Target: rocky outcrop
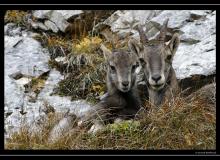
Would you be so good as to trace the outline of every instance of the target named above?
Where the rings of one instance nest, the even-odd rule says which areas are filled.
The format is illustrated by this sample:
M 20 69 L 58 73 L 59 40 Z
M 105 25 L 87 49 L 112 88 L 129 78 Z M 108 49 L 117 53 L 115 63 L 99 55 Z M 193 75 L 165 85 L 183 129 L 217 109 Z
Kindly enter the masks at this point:
M 147 22 L 152 18 L 158 15 L 161 11 L 159 10 L 152 10 L 154 11 L 148 10 L 143 10 L 121 11 L 119 10 L 114 13 L 107 19 L 103 22 L 96 25 L 95 28 L 96 30 L 100 32 L 101 31 L 107 26 L 109 26 L 112 32 L 117 32 L 117 34 L 121 37 L 123 37 L 127 34 L 137 32 L 133 29 L 135 25 L 139 24 L 139 23 L 143 25 Z
M 64 19 L 68 20 L 75 16 L 76 16 L 83 13 L 83 11 L 81 10 L 35 10 L 34 12 L 33 10 L 33 15 L 35 18 L 42 19 L 48 19 L 50 18 L 50 14 L 53 12 L 60 13 L 63 17 Z
M 6 25 L 5 32 L 5 53 L 5 99 L 4 109 L 5 113 L 5 135 L 6 139 L 13 133 L 18 131 L 23 126 L 27 126 L 31 131 L 36 132 L 40 132 L 47 118 L 47 114 L 51 112 L 42 108 L 49 106 L 50 110 L 63 113 L 68 110 L 75 114 L 79 117 L 90 108 L 90 105 L 86 102 L 82 100 L 75 101 L 71 101 L 71 97 L 61 97 L 57 95 L 52 95 L 53 89 L 57 86 L 58 82 L 64 78 L 64 76 L 54 69 L 51 70 L 48 65 L 49 55 L 48 51 L 41 46 L 39 42 L 32 38 L 35 34 L 27 31 L 23 31 L 19 34 L 13 30 L 18 28 L 9 27 L 13 24 L 9 24 L 10 26 Z M 31 88 L 30 83 L 39 79 L 42 88 L 36 91 L 39 93 L 35 93 Z M 43 76 L 47 75 L 45 79 L 41 79 L 39 78 Z
M 137 24 L 141 24 L 149 39 L 156 38 L 154 37 L 158 34 L 164 20 L 164 19 L 169 18 L 168 29 L 168 40 L 174 32 L 178 32 L 180 34 L 181 42 L 176 54 L 174 58 L 173 65 L 178 79 L 183 79 L 191 76 L 195 74 L 206 75 L 215 74 L 216 66 L 216 12 L 209 10 L 197 10 L 193 11 L 187 10 L 146 10 L 148 11 L 142 10 L 137 11 L 133 10 L 127 10 L 123 11 L 117 11 L 111 16 L 102 23 L 96 25 L 96 29 L 99 31 L 102 31 L 108 28 L 114 33 L 116 33 L 120 38 L 126 35 L 130 35 L 138 40 L 139 40 L 138 32 L 134 29 Z
M 77 116 L 75 114 L 71 113 L 69 113 L 67 112 L 65 116 L 60 120 L 58 124 L 55 125 L 49 134 L 48 138 L 48 142 L 51 143 L 57 142 L 56 141 L 60 138 L 64 136 L 68 136 L 67 135 L 72 128 L 77 126 Z
M 37 29 L 38 28 L 47 31 L 47 30 L 51 30 L 52 32 L 57 33 L 58 31 L 65 32 L 68 30 L 71 24 L 67 21 L 70 19 L 79 15 L 83 13 L 83 11 L 81 10 L 35 10 L 37 11 L 33 11 L 33 17 L 42 21 L 44 21 L 44 23 L 36 21 L 37 22 L 30 21 L 31 24 L 33 28 Z
M 55 23 L 49 20 L 46 20 L 44 23 L 46 27 L 51 29 L 54 33 L 57 33 L 59 30 Z

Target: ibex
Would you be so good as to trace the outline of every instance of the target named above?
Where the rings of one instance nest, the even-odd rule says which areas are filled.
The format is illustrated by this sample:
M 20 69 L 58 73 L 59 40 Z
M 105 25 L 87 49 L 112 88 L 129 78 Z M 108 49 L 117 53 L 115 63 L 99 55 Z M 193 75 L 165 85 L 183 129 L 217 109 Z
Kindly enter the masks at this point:
M 168 18 L 163 24 L 162 29 L 161 27 L 160 34 L 153 40 L 149 41 L 143 30 L 139 25 L 137 29 L 139 33 L 140 37 L 141 44 L 138 44 L 136 40 L 133 39 L 129 44 L 131 49 L 137 54 L 139 55 L 139 59 L 142 67 L 144 71 L 145 79 L 147 84 L 149 95 L 149 101 L 153 104 L 158 106 L 158 105 L 162 104 L 166 97 L 168 99 L 175 95 L 179 92 L 179 88 L 175 72 L 172 66 L 172 61 L 180 42 L 179 35 L 175 33 L 168 44 L 166 44 L 165 39 L 167 30 Z
M 102 99 L 97 105 L 93 107 L 95 110 L 90 111 L 86 119 L 95 119 L 100 124 L 101 122 L 108 123 L 106 122 L 113 123 L 117 119 L 128 119 L 132 118 L 136 114 L 140 107 L 140 100 L 137 89 L 136 80 L 136 69 L 139 65 L 138 55 L 132 50 L 128 51 L 120 50 L 111 51 L 102 44 L 100 48 L 103 51 L 107 66 L 107 76 L 106 81 L 108 92 L 107 96 Z M 127 42 L 131 44 L 131 41 Z

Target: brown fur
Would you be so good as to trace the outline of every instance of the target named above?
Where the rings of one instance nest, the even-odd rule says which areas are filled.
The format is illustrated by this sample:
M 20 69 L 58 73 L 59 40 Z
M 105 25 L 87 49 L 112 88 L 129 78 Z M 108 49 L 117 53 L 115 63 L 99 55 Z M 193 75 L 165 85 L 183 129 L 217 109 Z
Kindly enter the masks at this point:
M 144 33 L 142 29 L 138 26 L 139 35 L 140 33 L 141 44 L 138 44 L 136 40 L 132 41 L 130 48 L 139 55 L 140 61 L 142 65 L 144 72 L 149 94 L 149 99 L 151 103 L 155 105 L 159 105 L 163 103 L 163 101 L 167 98 L 168 100 L 174 96 L 179 92 L 179 88 L 175 72 L 172 66 L 172 61 L 176 51 L 180 42 L 179 36 L 175 33 L 167 46 L 165 41 L 168 19 L 164 23 L 161 29 L 160 33 L 157 37 L 157 39 L 149 41 Z
M 115 51 L 111 52 L 103 45 L 100 47 L 103 51 L 107 66 L 107 75 L 106 82 L 108 90 L 107 96 L 102 99 L 98 104 L 94 106 L 92 111 L 89 112 L 86 119 L 89 121 L 92 119 L 92 124 L 97 122 L 105 124 L 108 123 L 113 123 L 115 119 L 119 118 L 124 119 L 129 119 L 134 117 L 140 107 L 140 99 L 137 91 L 136 78 L 136 74 L 135 70 L 138 65 L 138 57 L 136 54 L 129 51 Z M 128 81 L 128 86 L 126 87 L 123 86 L 122 83 Z

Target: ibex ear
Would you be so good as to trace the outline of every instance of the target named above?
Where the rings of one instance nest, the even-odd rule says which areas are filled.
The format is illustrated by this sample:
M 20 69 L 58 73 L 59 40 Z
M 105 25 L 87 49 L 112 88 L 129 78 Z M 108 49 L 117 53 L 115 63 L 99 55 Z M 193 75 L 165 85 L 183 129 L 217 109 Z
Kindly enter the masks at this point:
M 111 54 L 113 53 L 108 49 L 102 44 L 101 43 L 101 47 L 100 47 L 103 52 L 105 60 L 108 60 L 109 59 Z
M 175 33 L 170 41 L 168 45 L 171 51 L 171 52 L 173 56 L 176 52 L 180 43 L 180 41 L 179 34 L 177 33 Z
M 135 39 L 131 39 L 128 41 L 128 45 L 129 49 L 139 57 L 140 55 L 140 53 L 143 48 L 143 46 L 139 45 L 137 41 Z

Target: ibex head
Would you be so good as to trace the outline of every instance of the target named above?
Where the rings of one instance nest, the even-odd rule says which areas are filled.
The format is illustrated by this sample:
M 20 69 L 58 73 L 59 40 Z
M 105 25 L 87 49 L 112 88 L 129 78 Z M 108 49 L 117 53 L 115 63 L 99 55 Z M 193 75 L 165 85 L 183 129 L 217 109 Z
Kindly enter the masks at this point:
M 119 51 L 113 51 L 113 52 L 108 49 L 107 49 L 102 43 L 101 48 L 104 54 L 105 59 L 107 63 L 107 75 L 110 80 L 114 85 L 116 88 L 122 92 L 128 92 L 134 85 L 136 81 L 136 69 L 138 66 L 138 57 L 135 53 L 128 51 L 123 51 L 117 50 Z
M 129 44 L 131 49 L 137 54 L 139 55 L 139 57 L 143 70 L 144 68 L 145 77 L 150 88 L 154 90 L 159 90 L 163 88 L 167 81 L 170 70 L 172 66 L 172 61 L 180 42 L 179 36 L 176 32 L 172 37 L 172 38 L 168 44 L 166 44 L 165 39 L 167 30 L 168 18 L 164 23 L 160 31 L 160 34 L 155 38 L 157 39 L 149 41 L 143 30 L 140 26 L 138 26 L 138 30 L 140 37 L 141 44 L 138 44 L 136 40 L 133 39 Z

